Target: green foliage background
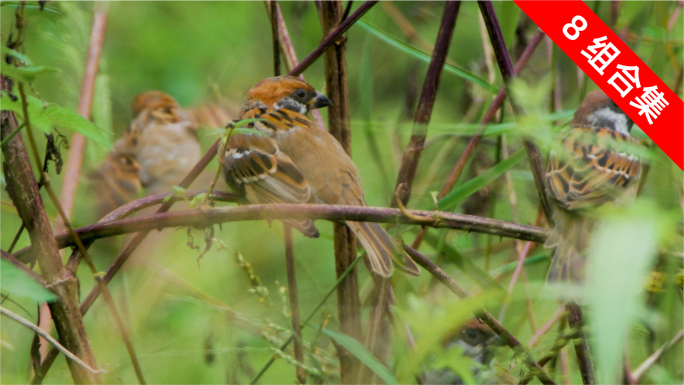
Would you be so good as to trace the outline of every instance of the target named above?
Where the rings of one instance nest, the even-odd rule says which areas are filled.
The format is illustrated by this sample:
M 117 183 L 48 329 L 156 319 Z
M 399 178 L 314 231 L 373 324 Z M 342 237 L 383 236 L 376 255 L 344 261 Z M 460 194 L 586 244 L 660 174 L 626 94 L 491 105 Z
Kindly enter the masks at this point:
M 206 383 L 245 382 L 272 356 L 272 345 L 258 333 L 284 341 L 289 324 L 281 223 L 241 222 L 222 225 L 213 249 L 198 261 L 199 252 L 188 247 L 185 229 L 154 233 L 109 286 L 129 327 L 148 382 L 156 383 Z M 261 79 L 273 74 L 271 28 L 262 2 L 111 2 L 93 110 L 94 123 L 119 137 L 131 119 L 130 104 L 137 93 L 156 88 L 174 96 L 182 106 L 202 105 L 218 94 L 240 105 L 244 92 Z M 682 292 L 674 283 L 682 265 L 681 214 L 682 172 L 656 148 L 645 152 L 652 166 L 641 197 L 631 211 L 606 214 L 618 235 L 603 241 L 604 250 L 619 242 L 626 254 L 609 255 L 609 270 L 594 289 L 601 294 L 620 284 L 631 290 L 612 292 L 597 314 L 589 310 L 601 379 L 612 381 L 621 350 L 610 345 L 626 342 L 632 370 L 682 328 Z M 406 38 L 379 3 L 348 32 L 347 51 L 354 160 L 359 168 L 369 206 L 388 206 L 401 155 L 395 144 L 406 145 L 412 124 L 403 119 L 408 89 L 421 86 L 427 65 L 416 52 L 387 44 L 387 36 L 421 50 Z M 29 10 L 25 53 L 35 63 L 57 68 L 60 73 L 38 78 L 31 89 L 34 96 L 76 110 L 94 3 L 50 2 L 46 11 Z M 402 382 L 413 383 L 410 367 L 419 370 L 426 356 L 447 354 L 434 342 L 468 318 L 470 302 L 462 304 L 426 273 L 417 278 L 394 275 L 399 325 L 393 333 L 389 369 Z M 431 208 L 434 204 L 431 192 L 438 191 L 466 145 L 462 135 L 470 135 L 494 94 L 451 72 L 443 73 L 410 207 Z M 508 104 L 501 123 L 480 146 L 490 159 L 496 159 L 496 134 L 504 131 L 511 154 L 520 147 L 521 132 L 535 136 L 546 155 L 557 128 L 552 121 L 568 122 L 584 93 L 596 86 L 579 87 L 575 65 L 555 47 L 552 52 L 562 93 L 562 111 L 550 116 L 552 76 L 543 42 L 522 74 L 518 92 L 531 118 L 515 126 Z M 629 31 L 628 43 L 662 80 L 673 88 L 682 67 L 682 14 L 668 33 L 667 26 L 677 2 L 622 2 L 616 25 Z M 531 253 L 523 276 L 510 297 L 481 291 L 474 303 L 486 303 L 495 316 L 504 301 L 509 305 L 502 323 L 524 343 L 533 335 L 526 310 L 526 297 L 532 300 L 531 309 L 537 328 L 544 324 L 559 307 L 543 286 L 549 251 L 540 246 Z M 322 238 L 314 240 L 294 235 L 301 313 L 306 316 L 335 281 L 331 223 L 317 221 Z M 472 293 L 479 292 L 477 282 L 456 267 L 463 258 L 484 269 L 488 236 L 433 229 L 423 251 Z M 105 383 L 136 383 L 132 366 L 106 307 L 99 300 L 84 319 L 99 365 L 111 372 L 103 376 Z M 495 60 L 490 79 L 485 62 L 477 3 L 463 2 L 448 57 L 456 65 L 498 88 L 502 83 Z M 27 383 L 31 333 L 8 319 L 0 318 L 2 383 Z M 322 40 L 314 2 L 281 2 L 284 15 L 300 61 Z M 533 225 L 539 200 L 525 159 L 509 171 L 517 198 L 517 221 Z M 396 2 L 397 6 L 428 42 L 434 43 L 443 7 L 441 2 Z M 644 383 L 682 383 L 681 342 L 647 373 Z M 522 49 L 515 32 L 522 15 L 512 2 L 496 2 L 495 7 L 514 61 Z M 308 326 L 303 338 L 316 345 L 314 360 L 329 372 L 337 360 L 329 337 Z M 76 203 L 74 226 L 94 223 L 92 187 L 84 177 Z M 483 214 L 510 221 L 514 219 L 504 178 L 497 178 L 498 191 Z M 505 291 L 516 255 L 509 240 L 492 239 L 494 245 L 507 241 L 511 245 L 493 254 L 488 265 L 492 273 L 508 270 L 501 284 Z M 10 200 L 2 187 L 1 247 L 6 250 L 21 222 L 5 203 Z M 118 239 L 95 243 L 92 253 L 99 270 L 105 270 L 125 241 Z M 277 359 L 261 383 L 293 383 L 295 369 L 286 359 Z M 16 292 L 3 305 L 35 322 L 35 297 Z M 234 258 L 237 251 L 249 262 L 270 294 L 257 295 Z M 335 295 L 311 321 L 337 331 Z M 107 151 L 100 145 L 88 143 L 84 175 L 97 167 Z M 59 357 L 44 382 L 63 383 L 72 381 L 63 358 Z M 305 73 L 308 81 L 319 90 L 324 89 L 323 60 L 318 60 Z M 2 2 L 2 39 L 7 40 L 14 17 L 12 3 Z M 541 358 L 557 336 L 555 327 L 531 351 Z M 407 349 L 402 322 L 411 326 L 422 355 Z M 653 292 L 644 289 L 647 280 L 651 270 L 663 272 L 664 281 Z M 371 291 L 372 283 L 364 266 L 359 266 L 362 299 Z M 79 274 L 83 296 L 94 286 L 94 279 L 82 268 Z M 610 20 L 610 2 L 589 2 L 605 21 Z M 464 187 L 449 209 L 463 212 L 463 200 L 475 192 Z M 580 382 L 573 351 L 569 347 L 571 383 Z M 634 260 L 640 261 L 638 270 L 622 275 L 622 265 Z M 521 31 L 529 39 L 536 29 L 527 19 Z M 512 355 L 507 349 L 496 358 L 506 367 Z M 196 246 L 204 247 L 202 232 L 191 230 Z M 628 333 L 626 339 L 620 334 L 605 336 L 619 324 Z M 410 242 L 417 229 L 404 227 L 405 241 Z M 474 175 L 466 171 L 456 186 L 463 186 Z M 54 207 L 44 198 L 51 219 L 55 217 Z M 58 191 L 62 177 L 50 174 Z M 16 249 L 30 244 L 25 233 Z M 201 137 L 205 150 L 214 138 Z M 11 292 L 3 275 L 3 295 Z M 522 367 L 519 362 L 512 374 L 517 376 Z M 213 176 L 215 162 L 205 171 Z M 365 305 L 363 319 L 365 324 L 369 308 Z M 382 175 L 379 158 L 389 177 Z

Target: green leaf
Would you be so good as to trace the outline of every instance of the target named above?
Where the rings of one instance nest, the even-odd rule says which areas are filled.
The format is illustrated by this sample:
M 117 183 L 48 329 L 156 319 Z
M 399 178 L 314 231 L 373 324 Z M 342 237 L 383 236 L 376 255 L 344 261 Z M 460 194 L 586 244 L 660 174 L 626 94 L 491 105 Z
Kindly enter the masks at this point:
M 4 260 L 0 260 L 0 279 L 2 291 L 16 295 L 26 297 L 39 302 L 47 302 L 55 300 L 56 296 L 52 293 L 44 288 L 25 273 L 11 263 Z
M 518 265 L 518 261 L 514 261 L 499 267 L 490 271 L 490 276 L 495 277 L 502 274 L 514 271 Z M 527 257 L 523 263 L 524 266 L 537 264 L 537 263 L 550 261 L 550 257 L 548 252 L 543 252 L 530 257 Z
M 53 127 L 60 130 L 66 130 L 78 132 L 85 137 L 109 149 L 112 148 L 106 136 L 108 132 L 98 127 L 73 110 L 52 104 L 44 105 L 42 101 L 32 96 L 27 96 L 27 109 L 29 114 L 31 126 L 39 129 L 49 135 Z M 21 100 L 19 99 L 13 101 L 4 92 L 0 98 L 0 109 L 12 111 L 21 116 L 24 121 Z
M 329 329 L 323 329 L 323 333 L 324 333 L 341 345 L 350 352 L 383 380 L 386 384 L 398 384 L 397 380 L 390 371 L 369 352 L 360 342 L 353 338 L 342 333 L 333 331 Z
M 202 202 L 202 201 L 206 195 L 206 193 L 200 193 L 193 198 L 190 203 L 190 208 L 195 208 L 198 204 Z
M 455 189 L 438 201 L 440 211 L 447 211 L 451 210 L 460 202 L 464 199 L 483 188 L 525 158 L 526 154 L 524 148 L 519 150 L 501 162 Z M 427 208 L 428 211 L 433 208 Z
M 15 58 L 23 62 L 28 65 L 32 65 L 32 61 L 25 55 L 5 46 L 2 46 L 2 53 L 6 54 Z M 3 67 L 6 63 L 3 62 Z
M 642 204 L 638 202 L 629 208 L 604 215 L 596 226 L 589 251 L 589 285 L 587 295 L 592 316 L 591 321 L 595 346 L 594 351 L 598 366 L 602 369 L 599 373 L 599 383 L 617 383 L 621 374 L 624 342 L 631 326 L 646 310 L 642 308 L 644 279 L 658 251 L 658 245 L 663 235 L 675 234 L 676 224 L 680 219 L 670 218 L 671 215 L 658 209 L 656 204 Z
M 11 78 L 18 81 L 23 82 L 29 83 L 34 81 L 37 77 L 44 74 L 57 73 L 58 71 L 57 69 L 50 67 L 41 65 L 35 66 L 17 67 L 7 64 L 3 62 L 0 71 L 3 75 Z
M 402 42 L 371 25 L 361 20 L 356 22 L 362 27 L 381 40 L 405 53 L 425 62 L 429 63 L 431 59 L 430 55 Z M 498 89 L 483 79 L 466 70 L 460 68 L 447 63 L 444 66 L 444 71 L 448 72 L 477 84 L 495 94 L 498 92 Z
M 500 26 L 506 45 L 510 48 L 514 45 L 515 32 L 519 21 L 521 10 L 514 2 L 510 1 L 503 1 L 495 3 L 500 6 L 500 12 L 498 13 Z

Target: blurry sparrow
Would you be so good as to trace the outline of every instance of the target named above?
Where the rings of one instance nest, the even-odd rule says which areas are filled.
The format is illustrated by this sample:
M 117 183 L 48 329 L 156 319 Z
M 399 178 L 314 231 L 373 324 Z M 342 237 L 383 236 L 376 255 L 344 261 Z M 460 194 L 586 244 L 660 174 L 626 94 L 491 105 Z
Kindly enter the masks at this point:
M 442 342 L 442 347 L 447 350 L 453 346 L 460 346 L 463 350 L 463 355 L 471 358 L 478 364 L 489 366 L 493 356 L 493 349 L 498 341 L 498 336 L 487 326 L 475 317 L 467 322 L 454 333 L 447 335 Z M 447 368 L 442 368 L 425 372 L 425 384 L 462 384 L 464 383 L 458 374 Z M 484 383 L 510 384 L 514 384 L 518 382 L 505 370 L 498 368 L 492 368 L 492 370 L 486 369 L 488 379 L 495 379 Z M 481 365 L 473 365 L 471 369 L 474 375 L 480 374 L 481 370 Z
M 143 186 L 147 189 L 149 194 L 161 193 L 170 191 L 172 187 L 179 184 L 201 157 L 201 151 L 195 127 L 184 112 L 180 110 L 178 103 L 170 96 L 159 91 L 149 91 L 136 96 L 133 105 L 134 120 L 125 132 L 122 138 L 114 144 L 115 153 L 128 154 L 135 158 L 141 167 L 139 176 Z
M 97 210 L 98 218 L 102 218 L 107 214 L 126 203 L 136 199 L 142 190 L 142 186 L 138 174 L 140 171 L 140 165 L 132 156 L 124 154 L 119 154 L 112 152 L 107 157 L 98 169 L 90 173 L 89 178 L 94 184 L 94 188 L 97 195 Z
M 551 154 L 546 175 L 547 186 L 551 196 L 557 202 L 557 209 L 554 217 L 556 224 L 555 230 L 546 242 L 546 247 L 556 247 L 548 279 L 552 282 L 560 281 L 581 282 L 584 276 L 584 253 L 589 245 L 594 220 L 586 215 L 588 210 L 609 202 L 620 201 L 634 197 L 641 171 L 641 162 L 638 157 L 621 149 L 620 143 L 638 143 L 629 134 L 633 124 L 629 117 L 600 89 L 588 94 L 575 113 L 574 118 L 570 123 L 570 129 L 561 136 L 560 140 L 564 150 L 564 154 Z
M 246 102 L 239 115 L 239 119 L 258 118 L 264 120 L 248 124 L 253 128 L 267 135 L 248 134 L 232 135 L 229 140 L 225 158 L 220 160 L 226 181 L 234 190 L 243 193 L 251 203 L 276 203 L 280 202 L 303 203 L 318 203 L 365 206 L 364 195 L 357 169 L 351 159 L 333 136 L 318 127 L 304 115 L 312 109 L 330 106 L 330 100 L 301 79 L 289 76 L 281 76 L 262 80 L 246 93 Z M 401 247 L 378 223 L 346 221 L 346 225 L 352 230 L 367 251 L 372 270 L 381 276 L 390 277 L 393 271 L 392 259 L 398 260 L 398 265 L 411 274 L 419 274 L 419 269 L 403 252 Z M 310 237 L 318 237 L 318 232 L 312 220 L 287 220 L 286 222 Z

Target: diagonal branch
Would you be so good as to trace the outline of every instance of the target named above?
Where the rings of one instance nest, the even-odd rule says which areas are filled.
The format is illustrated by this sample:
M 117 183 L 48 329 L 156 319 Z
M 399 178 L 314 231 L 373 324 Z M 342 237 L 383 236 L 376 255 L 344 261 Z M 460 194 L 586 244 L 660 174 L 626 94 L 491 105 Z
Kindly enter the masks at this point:
M 442 70 L 446 60 L 461 2 L 457 1 L 448 1 L 446 3 L 435 46 L 425 79 L 414 119 L 414 124 L 410 141 L 404 152 L 398 174 L 397 181 L 394 191 L 398 192 L 400 201 L 405 207 L 410 197 L 414 178 L 424 145 L 427 131 L 426 127 L 430 120 Z M 396 207 L 396 202 L 392 198 L 392 207 Z
M 332 44 L 371 8 L 379 1 L 376 0 L 369 0 L 364 3 L 351 15 L 341 23 L 331 32 L 328 35 L 318 47 L 292 70 L 289 74 L 294 76 L 298 76 L 324 53 L 328 47 Z
M 80 359 L 64 347 L 50 335 L 32 323 L 7 309 L 0 307 L 0 314 L 1 314 L 13 320 L 35 332 L 52 344 L 57 349 L 65 354 L 68 358 L 93 374 L 106 373 L 106 370 L 98 370 L 94 369 Z
M 104 39 L 108 12 L 108 6 L 104 5 L 96 4 L 95 9 L 88 53 L 85 68 L 78 109 L 78 113 L 87 119 L 90 119 L 91 109 L 100 56 Z M 62 188 L 60 194 L 60 201 L 68 218 L 70 218 L 72 213 L 75 196 L 80 178 L 83 160 L 83 154 L 85 146 L 85 139 L 79 132 L 72 135 L 67 161 L 65 167 L 65 171 Z M 63 223 L 58 223 L 58 227 L 63 227 Z
M 516 119 L 524 113 L 517 103 L 512 97 L 509 89 L 510 83 L 516 76 L 510 56 L 506 47 L 496 14 L 490 1 L 478 1 L 479 6 L 489 34 L 491 42 L 495 52 L 500 71 L 504 80 L 514 114 Z M 532 172 L 546 219 L 549 224 L 553 224 L 551 204 L 546 193 L 546 188 L 544 176 L 544 167 L 538 147 L 531 140 L 525 140 L 524 145 L 528 155 Z

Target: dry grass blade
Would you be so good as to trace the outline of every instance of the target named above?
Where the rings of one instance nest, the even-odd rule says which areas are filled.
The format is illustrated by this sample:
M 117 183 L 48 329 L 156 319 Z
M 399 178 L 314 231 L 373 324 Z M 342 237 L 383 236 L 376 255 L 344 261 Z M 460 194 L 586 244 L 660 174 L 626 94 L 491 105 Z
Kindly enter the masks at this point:
M 64 353 L 67 358 L 73 361 L 90 372 L 94 374 L 106 373 L 108 371 L 102 369 L 98 370 L 94 369 L 70 352 L 51 336 L 38 327 L 22 317 L 0 306 L 0 314 L 4 315 L 9 318 L 30 329 L 51 343 L 55 348 Z

